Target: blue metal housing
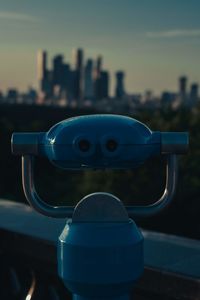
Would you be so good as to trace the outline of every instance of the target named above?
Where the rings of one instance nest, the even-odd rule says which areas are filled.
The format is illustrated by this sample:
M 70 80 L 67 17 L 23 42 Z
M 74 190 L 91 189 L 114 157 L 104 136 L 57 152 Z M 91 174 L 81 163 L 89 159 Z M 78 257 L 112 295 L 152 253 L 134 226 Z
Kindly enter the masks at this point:
M 46 133 L 43 140 L 43 148 L 45 153 L 49 160 L 59 167 L 68 169 L 85 168 L 131 168 L 139 165 L 152 155 L 160 154 L 160 133 L 152 133 L 148 127 L 132 118 L 115 115 L 90 115 L 92 116 L 75 117 L 57 124 Z M 81 142 L 86 144 L 87 149 L 81 149 Z
M 79 294 L 86 297 L 93 297 L 97 295 L 102 298 L 126 295 L 128 295 L 134 283 L 143 273 L 143 237 L 131 218 L 128 223 L 75 223 L 67 224 L 59 238 L 58 249 L 58 272 L 63 281 L 73 294 Z
M 183 154 L 187 152 L 188 146 L 188 133 L 175 132 L 169 133 L 153 132 L 144 124 L 132 118 L 118 115 L 89 115 L 87 116 L 81 116 L 68 119 L 61 122 L 52 127 L 48 132 L 32 133 L 14 133 L 12 137 L 12 152 L 17 155 L 34 155 L 47 156 L 51 163 L 58 167 L 66 169 L 83 169 L 85 168 L 98 169 L 110 168 L 115 169 L 134 168 L 145 162 L 149 158 L 154 155 L 167 154 Z
M 75 295 L 73 299 L 85 300 L 94 299 L 109 299 L 122 300 L 129 299 L 129 294 L 135 283 L 142 274 L 144 266 L 143 257 L 143 237 L 133 220 L 129 219 L 128 214 L 121 201 L 116 197 L 110 194 L 104 193 L 94 193 L 83 198 L 76 206 L 71 221 L 67 223 L 59 238 L 58 245 L 58 272 L 67 288 Z
M 153 132 L 146 126 L 133 118 L 116 115 L 91 115 L 87 116 L 77 117 L 65 120 L 55 125 L 46 133 L 30 133 L 14 134 L 12 138 L 12 149 L 14 154 L 26 153 L 36 155 L 45 155 L 52 163 L 61 168 L 68 169 L 96 168 L 100 169 L 109 168 L 133 168 L 138 166 L 151 156 L 160 154 L 161 145 L 161 137 L 159 132 Z

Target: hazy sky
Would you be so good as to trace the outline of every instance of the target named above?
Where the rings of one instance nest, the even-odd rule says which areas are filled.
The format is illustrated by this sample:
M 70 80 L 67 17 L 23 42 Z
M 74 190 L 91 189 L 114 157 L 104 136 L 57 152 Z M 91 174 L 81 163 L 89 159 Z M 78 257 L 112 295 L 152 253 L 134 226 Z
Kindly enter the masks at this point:
M 36 86 L 36 54 L 38 49 L 46 49 L 49 54 L 49 67 L 53 55 L 60 53 L 64 54 L 66 61 L 71 61 L 71 48 L 84 47 L 86 57 L 95 57 L 99 54 L 103 55 L 105 69 L 110 69 L 112 76 L 116 70 L 124 70 L 126 74 L 126 88 L 128 92 L 141 92 L 148 88 L 158 92 L 169 89 L 176 91 L 177 87 L 177 78 L 183 74 L 188 75 L 190 82 L 196 81 L 200 83 L 200 0 L 83 0 L 0 0 L 0 89 L 4 90 L 8 87 L 17 87 L 24 91 L 30 85 Z

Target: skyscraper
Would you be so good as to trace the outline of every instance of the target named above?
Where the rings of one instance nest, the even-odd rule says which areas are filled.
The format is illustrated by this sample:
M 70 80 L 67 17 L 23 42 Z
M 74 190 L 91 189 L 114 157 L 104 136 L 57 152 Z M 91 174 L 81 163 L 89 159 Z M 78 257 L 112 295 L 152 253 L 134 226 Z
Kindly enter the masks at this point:
M 84 84 L 83 72 L 84 56 L 83 49 L 74 49 L 72 55 L 73 53 L 73 64 L 75 73 L 74 76 L 74 96 L 76 100 L 81 100 L 83 97 L 83 82 Z
M 93 61 L 92 59 L 88 59 L 85 67 L 84 76 L 84 98 L 89 100 L 93 99 L 94 95 L 94 90 L 93 73 Z
M 60 85 L 58 86 L 62 87 L 64 78 L 63 73 L 63 57 L 62 55 L 58 55 L 53 58 L 53 84 L 54 86 L 56 85 Z
M 40 90 L 46 94 L 47 92 L 47 88 L 49 85 L 48 78 L 47 61 L 47 52 L 42 50 L 39 50 L 37 56 L 37 77 L 39 82 L 39 86 Z
M 41 81 L 45 78 L 47 69 L 47 52 L 42 50 L 39 50 L 37 54 L 37 78 L 40 82 Z
M 102 69 L 103 60 L 102 56 L 98 56 L 97 58 L 96 65 L 96 70 L 97 76 L 99 76 Z
M 76 70 L 82 70 L 83 68 L 83 55 L 84 57 L 83 49 L 79 48 L 77 49 L 73 49 L 72 52 L 73 64 L 73 68 Z
M 63 64 L 62 67 L 62 75 L 63 73 L 62 86 L 63 90 L 65 91 L 68 99 L 69 100 L 71 99 L 73 95 L 72 94 L 72 84 L 73 84 L 72 80 L 72 76 L 70 66 L 69 64 Z
M 94 94 L 96 99 L 101 99 L 101 79 L 102 63 L 102 57 L 100 56 L 98 56 L 96 61 L 93 74 L 94 82 Z
M 187 77 L 185 76 L 183 76 L 179 78 L 179 95 L 182 97 L 180 98 L 185 98 L 187 94 Z
M 106 71 L 101 71 L 100 76 L 100 95 L 99 93 L 100 99 L 107 98 L 109 97 L 109 73 Z
M 198 91 L 199 87 L 198 84 L 194 83 L 191 85 L 190 96 L 190 102 L 192 106 L 196 104 L 198 100 Z
M 116 87 L 115 92 L 116 98 L 121 98 L 125 95 L 124 82 L 124 72 L 120 71 L 119 70 L 116 74 Z

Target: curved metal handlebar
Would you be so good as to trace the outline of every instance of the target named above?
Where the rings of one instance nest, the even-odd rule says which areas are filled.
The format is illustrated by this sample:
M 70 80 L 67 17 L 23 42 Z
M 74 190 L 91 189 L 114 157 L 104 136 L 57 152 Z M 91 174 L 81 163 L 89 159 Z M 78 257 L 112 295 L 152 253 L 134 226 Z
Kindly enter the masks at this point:
M 44 202 L 39 196 L 36 191 L 34 183 L 34 159 L 35 157 L 31 155 L 24 155 L 26 156 L 22 156 L 22 179 L 23 189 L 27 200 L 32 207 L 38 212 L 42 214 L 50 217 L 59 218 L 71 217 L 73 213 L 74 209 L 74 207 L 68 206 L 52 206 Z
M 176 155 L 167 155 L 166 176 L 166 180 L 165 189 L 163 194 L 159 200 L 150 205 L 144 206 L 128 206 L 126 207 L 130 215 L 137 216 L 142 216 L 142 217 L 155 215 L 156 214 L 168 206 L 171 202 L 174 196 L 176 190 L 178 174 L 178 166 L 177 159 Z
M 57 218 L 62 218 L 71 217 L 74 210 L 74 206 L 53 206 L 49 205 L 42 200 L 37 193 L 34 184 L 34 155 L 26 155 L 22 157 L 22 180 L 24 192 L 27 199 L 30 205 L 37 211 L 42 214 L 46 216 Z M 166 176 L 166 184 L 164 192 L 160 199 L 151 205 L 145 206 L 126 206 L 129 215 L 142 217 L 154 215 L 164 209 L 171 201 L 174 195 L 176 189 L 177 181 L 177 160 L 176 155 L 169 154 L 171 155 L 167 155 Z

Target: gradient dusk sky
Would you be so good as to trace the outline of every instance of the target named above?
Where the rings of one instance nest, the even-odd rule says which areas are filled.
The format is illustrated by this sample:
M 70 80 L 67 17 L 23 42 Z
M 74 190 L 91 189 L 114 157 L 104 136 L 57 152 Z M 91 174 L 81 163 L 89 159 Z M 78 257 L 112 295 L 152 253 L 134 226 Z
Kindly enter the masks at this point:
M 147 89 L 151 89 L 158 93 L 163 90 L 177 91 L 177 78 L 181 75 L 188 75 L 190 82 L 200 82 L 200 0 L 194 0 L 97 0 L 4 0 L 0 0 L 0 89 L 4 90 L 10 87 L 15 87 L 25 91 L 29 85 L 37 86 L 36 71 L 36 54 L 38 49 L 46 49 L 49 54 L 49 67 L 53 56 L 61 52 L 64 56 L 66 61 L 71 61 L 71 49 L 79 47 L 85 48 L 85 58 L 94 57 L 101 53 L 104 58 L 104 67 L 110 71 L 112 76 L 116 70 L 124 70 L 126 74 L 126 91 L 131 92 L 142 92 Z

